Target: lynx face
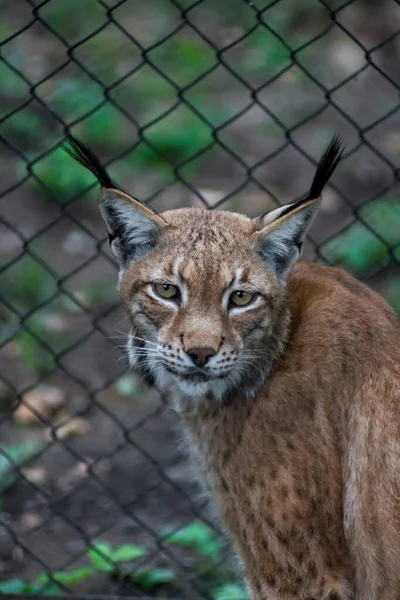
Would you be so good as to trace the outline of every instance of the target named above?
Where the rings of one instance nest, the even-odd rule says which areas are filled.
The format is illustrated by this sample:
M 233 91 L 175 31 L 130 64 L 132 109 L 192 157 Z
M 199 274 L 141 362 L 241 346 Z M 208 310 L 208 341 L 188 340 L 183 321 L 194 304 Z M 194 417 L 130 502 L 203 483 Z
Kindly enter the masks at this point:
M 262 383 L 279 349 L 272 337 L 286 326 L 286 317 L 281 308 L 284 292 L 284 284 L 263 259 L 255 221 L 233 213 L 192 209 L 183 209 L 162 214 L 163 224 L 157 235 L 157 244 L 144 257 L 122 268 L 119 287 L 121 296 L 132 323 L 132 330 L 128 343 L 128 354 L 131 365 L 145 370 L 163 387 L 168 383 L 175 383 L 186 395 L 197 396 L 211 393 L 217 398 L 222 398 L 234 388 L 246 387 L 248 392 Z
M 121 265 L 119 289 L 124 305 L 131 319 L 132 329 L 128 344 L 128 354 L 131 365 L 139 369 L 163 389 L 167 383 L 176 384 L 185 395 L 198 396 L 209 394 L 222 400 L 235 390 L 252 396 L 264 382 L 277 358 L 283 350 L 288 324 L 284 295 L 285 282 L 292 264 L 298 257 L 305 234 L 317 210 L 319 198 L 309 199 L 298 205 L 280 208 L 255 220 L 234 213 L 196 209 L 183 209 L 157 214 L 120 191 L 102 190 L 102 213 L 109 227 L 112 248 Z
M 120 265 L 119 290 L 132 324 L 128 345 L 129 362 L 162 387 L 167 383 L 176 384 L 185 395 L 198 396 L 209 394 L 220 400 L 237 390 L 251 396 L 262 386 L 278 356 L 283 352 L 288 328 L 288 319 L 284 292 L 286 280 L 293 264 L 299 256 L 304 238 L 317 212 L 321 191 L 340 159 L 341 147 L 339 140 L 335 136 L 322 156 L 309 192 L 304 200 L 277 209 L 256 219 L 229 212 L 194 209 L 181 209 L 158 214 L 140 202 L 118 190 L 93 152 L 70 135 L 68 153 L 95 174 L 102 186 L 100 208 L 108 229 L 111 248 Z

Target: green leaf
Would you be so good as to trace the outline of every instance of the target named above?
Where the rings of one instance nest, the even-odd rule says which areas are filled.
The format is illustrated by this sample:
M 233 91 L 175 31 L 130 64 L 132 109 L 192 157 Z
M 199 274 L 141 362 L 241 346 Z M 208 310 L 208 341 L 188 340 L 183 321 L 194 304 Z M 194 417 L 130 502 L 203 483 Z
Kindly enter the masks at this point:
M 133 560 L 143 556 L 147 554 L 147 550 L 139 546 L 131 544 L 125 544 L 116 548 L 112 555 L 113 562 L 119 562 Z
M 162 585 L 169 583 L 177 579 L 175 572 L 171 569 L 161 568 L 154 568 L 152 569 L 148 569 L 134 573 L 129 579 L 134 582 L 137 586 L 146 591 L 152 591 L 156 589 Z
M 88 550 L 88 556 L 94 566 L 97 570 L 108 572 L 113 572 L 115 568 L 112 562 L 113 560 L 113 551 L 112 547 L 108 542 L 96 542 L 90 550 Z
M 50 580 L 49 576 L 46 574 L 39 575 L 34 584 L 30 584 L 30 588 L 25 590 L 25 592 L 33 593 L 37 593 L 44 596 L 57 594 L 62 591 L 62 587 L 56 583 Z
M 23 593 L 26 591 L 25 586 L 26 588 L 26 583 L 24 580 L 15 578 L 16 579 L 11 579 L 7 581 L 0 583 L 0 593 L 5 594 L 9 593 L 12 594 Z
M 111 572 L 115 571 L 115 562 L 124 562 L 136 559 L 143 556 L 147 553 L 146 549 L 136 545 L 130 544 L 124 544 L 118 547 L 114 550 L 110 544 L 106 542 L 96 542 L 93 548 L 88 551 L 88 555 L 93 565 L 98 569 L 102 571 Z
M 248 595 L 246 590 L 242 586 L 235 584 L 224 584 L 214 589 L 211 593 L 211 597 L 215 600 L 248 600 Z
M 75 584 L 94 574 L 94 569 L 89 567 L 81 567 L 69 572 L 57 571 L 51 574 L 43 573 L 37 577 L 35 583 L 30 583 L 20 579 L 14 579 L 0 583 L 0 593 L 7 594 L 21 594 L 38 593 L 42 595 L 51 595 L 59 593 L 62 588 L 57 582 L 68 585 Z
M 48 586 L 43 591 L 43 588 L 39 589 L 32 589 L 31 592 L 38 593 L 40 593 L 40 595 L 47 596 L 53 596 L 60 593 L 62 589 L 59 585 L 55 584 L 53 584 Z
M 54 583 L 53 579 L 54 580 L 61 583 L 65 584 L 70 585 L 76 584 L 84 580 L 94 574 L 94 569 L 90 567 L 82 567 L 68 572 L 58 571 L 51 573 L 51 578 L 47 575 L 38 577 L 37 583 L 43 584 L 48 582 L 50 583 Z
M 215 534 L 205 523 L 200 522 L 196 522 L 190 524 L 176 532 L 167 535 L 165 541 L 169 543 L 181 544 L 192 549 L 200 555 L 215 559 L 213 560 L 219 559 L 221 547 L 220 541 Z

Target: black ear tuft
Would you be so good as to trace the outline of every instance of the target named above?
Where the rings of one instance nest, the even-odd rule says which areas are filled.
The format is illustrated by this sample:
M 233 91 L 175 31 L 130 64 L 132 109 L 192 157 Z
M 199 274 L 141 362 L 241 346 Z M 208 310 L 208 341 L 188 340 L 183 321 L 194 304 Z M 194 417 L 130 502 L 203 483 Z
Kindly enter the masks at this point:
M 87 169 L 93 173 L 101 185 L 106 188 L 118 188 L 111 179 L 106 169 L 102 165 L 93 151 L 82 142 L 70 134 L 67 137 L 67 143 L 63 147 L 66 152 L 69 155 Z
M 320 197 L 324 187 L 332 175 L 340 160 L 343 152 L 343 145 L 340 136 L 335 135 L 324 151 L 318 164 L 314 178 L 309 191 L 302 199 L 294 203 L 288 205 L 279 211 L 279 216 L 283 216 L 289 213 L 307 203 Z
M 308 199 L 314 199 L 320 196 L 324 187 L 332 175 L 340 160 L 343 152 L 343 145 L 339 136 L 335 135 L 323 153 L 321 158 L 317 166 L 317 169 L 308 195 Z

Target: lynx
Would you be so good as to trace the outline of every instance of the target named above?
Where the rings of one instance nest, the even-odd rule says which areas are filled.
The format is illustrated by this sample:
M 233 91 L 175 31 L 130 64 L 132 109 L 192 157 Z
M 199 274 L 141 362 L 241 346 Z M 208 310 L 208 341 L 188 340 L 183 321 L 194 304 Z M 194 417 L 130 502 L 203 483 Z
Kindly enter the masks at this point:
M 185 208 L 158 213 L 118 189 L 91 150 L 71 136 L 67 152 L 95 174 L 101 185 L 100 208 L 107 226 L 112 250 L 120 266 L 119 293 L 132 325 L 128 343 L 129 362 L 163 390 L 171 386 L 175 407 L 180 415 L 193 453 L 243 566 L 253 600 L 400 600 L 400 328 L 395 313 L 381 297 L 338 268 L 303 262 L 297 263 L 305 236 L 321 203 L 321 192 L 341 157 L 341 144 L 335 137 L 321 157 L 309 193 L 301 200 L 253 219 L 232 212 Z

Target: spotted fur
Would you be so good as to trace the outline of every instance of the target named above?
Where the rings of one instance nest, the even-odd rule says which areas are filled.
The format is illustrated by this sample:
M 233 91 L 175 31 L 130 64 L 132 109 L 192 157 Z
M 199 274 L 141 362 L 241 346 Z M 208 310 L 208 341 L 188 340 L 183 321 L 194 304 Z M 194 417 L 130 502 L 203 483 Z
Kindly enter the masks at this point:
M 380 297 L 339 269 L 296 262 L 305 236 L 319 207 L 321 191 L 340 158 L 340 144 L 335 138 L 322 157 L 308 195 L 299 202 L 254 219 L 230 212 L 182 209 L 157 214 L 134 199 L 107 184 L 108 173 L 101 171 L 101 209 L 111 236 L 112 248 L 121 267 L 118 291 L 133 326 L 127 343 L 130 363 L 164 390 L 170 389 L 187 434 L 191 449 L 243 564 L 253 600 L 400 600 L 400 328 L 394 313 Z M 240 289 L 253 294 L 250 304 L 242 306 L 233 303 L 232 294 Z M 90 168 L 92 154 L 81 143 L 77 159 Z M 160 285 L 176 294 L 172 300 L 159 295 Z M 101 165 L 96 158 L 93 173 Z

